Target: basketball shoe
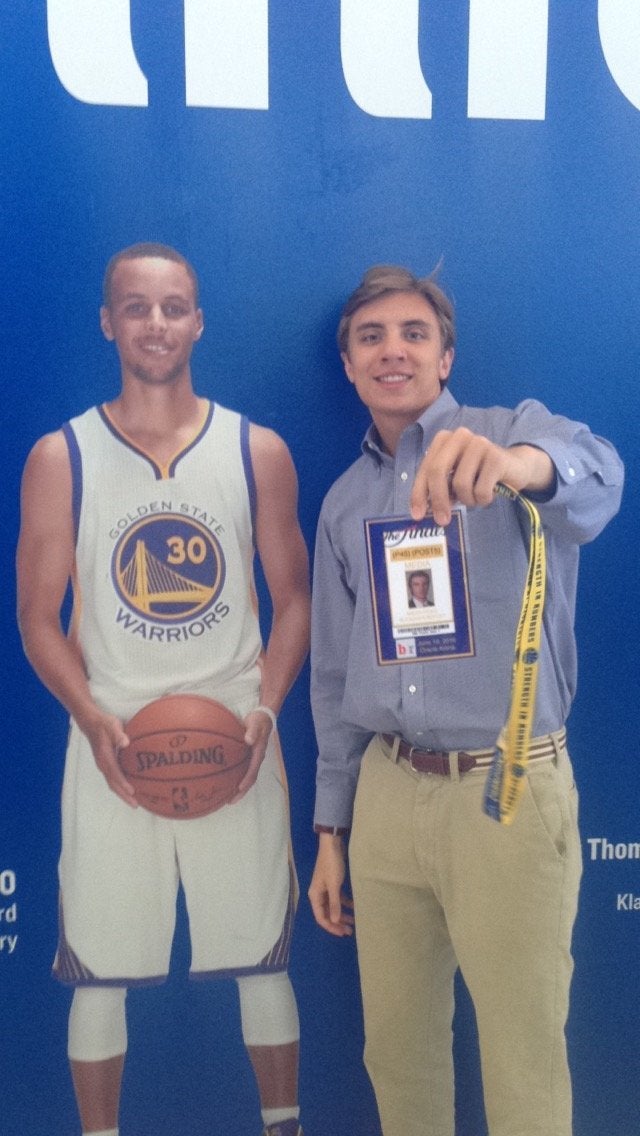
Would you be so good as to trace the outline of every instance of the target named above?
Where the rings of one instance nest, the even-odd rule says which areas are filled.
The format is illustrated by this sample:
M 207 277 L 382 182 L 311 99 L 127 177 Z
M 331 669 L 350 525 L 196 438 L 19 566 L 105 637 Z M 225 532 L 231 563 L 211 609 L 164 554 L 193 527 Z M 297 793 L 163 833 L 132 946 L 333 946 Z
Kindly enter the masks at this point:
M 263 1136 L 304 1136 L 302 1128 L 296 1118 L 291 1118 L 286 1120 L 274 1123 L 264 1128 Z

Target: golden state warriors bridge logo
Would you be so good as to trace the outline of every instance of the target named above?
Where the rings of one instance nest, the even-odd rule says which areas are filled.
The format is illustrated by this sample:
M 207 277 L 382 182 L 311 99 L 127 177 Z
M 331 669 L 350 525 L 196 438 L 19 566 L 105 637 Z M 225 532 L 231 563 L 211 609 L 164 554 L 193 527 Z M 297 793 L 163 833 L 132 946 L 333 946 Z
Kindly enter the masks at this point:
M 112 563 L 112 576 L 117 593 L 126 606 L 139 617 L 155 623 L 177 623 L 202 616 L 211 606 L 219 595 L 225 580 L 225 561 L 221 546 L 213 533 L 193 518 L 173 513 L 164 513 L 145 517 L 137 522 L 122 535 L 114 551 Z

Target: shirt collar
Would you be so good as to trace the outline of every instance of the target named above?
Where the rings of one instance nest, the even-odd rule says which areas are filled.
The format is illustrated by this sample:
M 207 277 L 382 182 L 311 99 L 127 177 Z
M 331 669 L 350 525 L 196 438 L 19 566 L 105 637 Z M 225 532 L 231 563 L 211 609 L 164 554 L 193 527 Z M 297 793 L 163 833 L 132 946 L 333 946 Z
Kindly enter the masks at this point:
M 450 392 L 448 387 L 444 387 L 439 396 L 407 430 L 411 430 L 417 426 L 422 432 L 424 444 L 428 443 L 439 430 L 446 428 L 452 416 L 459 406 L 456 400 Z M 372 421 L 366 433 L 361 446 L 363 454 L 374 458 L 379 462 L 392 460 L 383 448 L 375 425 Z

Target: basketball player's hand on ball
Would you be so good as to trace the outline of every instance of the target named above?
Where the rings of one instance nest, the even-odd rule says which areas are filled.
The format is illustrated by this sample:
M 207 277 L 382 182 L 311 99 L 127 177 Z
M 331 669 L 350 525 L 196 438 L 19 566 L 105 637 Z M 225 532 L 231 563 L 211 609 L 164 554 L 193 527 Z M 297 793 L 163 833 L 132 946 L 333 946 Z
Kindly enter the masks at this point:
M 256 781 L 260 767 L 265 755 L 268 742 L 273 727 L 269 716 L 260 710 L 253 710 L 245 717 L 244 722 L 246 729 L 245 742 L 251 749 L 251 757 L 247 771 L 239 785 L 237 793 L 230 799 L 229 803 L 233 804 L 239 801 L 248 791 Z
M 117 757 L 118 751 L 128 745 L 128 738 L 119 719 L 111 715 L 99 713 L 90 722 L 82 724 L 82 728 L 90 743 L 97 766 L 105 778 L 111 790 L 115 793 L 127 804 L 133 807 L 138 807 L 134 789 L 121 770 Z

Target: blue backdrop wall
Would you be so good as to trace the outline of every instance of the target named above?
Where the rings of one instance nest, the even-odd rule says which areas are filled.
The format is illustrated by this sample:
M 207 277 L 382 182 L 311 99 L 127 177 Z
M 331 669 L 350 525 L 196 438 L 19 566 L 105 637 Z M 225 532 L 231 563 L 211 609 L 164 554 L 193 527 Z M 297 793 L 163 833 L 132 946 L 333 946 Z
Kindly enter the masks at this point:
M 640 356 L 640 11 L 630 0 L 271 0 L 16 0 L 2 6 L 0 85 L 3 439 L 5 482 L 2 497 L 2 791 L 0 805 L 0 1057 L 5 1086 L 0 1107 L 1 1136 L 47 1136 L 77 1131 L 64 1047 L 69 994 L 48 977 L 55 943 L 59 789 L 66 728 L 65 716 L 29 671 L 15 630 L 13 574 L 20 470 L 36 437 L 117 390 L 116 356 L 99 332 L 100 281 L 107 257 L 119 247 L 145 238 L 173 243 L 194 261 L 201 278 L 206 330 L 193 359 L 198 390 L 278 430 L 289 443 L 300 474 L 302 523 L 311 546 L 322 494 L 355 455 L 366 419 L 342 373 L 333 338 L 340 304 L 370 263 L 393 260 L 425 273 L 442 260 L 441 280 L 456 301 L 460 333 L 452 387 L 459 401 L 512 404 L 530 395 L 610 436 L 627 462 L 628 484 L 622 513 L 583 557 L 578 623 L 581 657 L 579 694 L 571 719 L 571 745 L 582 795 L 585 877 L 575 943 L 577 965 L 569 1030 L 575 1082 L 575 1136 L 631 1136 L 640 1113 L 637 962 L 640 926 L 637 641 L 638 360 Z M 131 1056 L 124 1089 L 122 1136 L 253 1132 L 257 1103 L 238 1034 L 234 987 L 189 988 L 185 976 L 189 946 L 181 919 L 168 987 L 131 995 Z M 362 1035 L 353 942 L 331 942 L 314 925 L 303 900 L 294 943 L 292 975 L 299 995 L 303 1037 L 301 1087 L 307 1136 L 333 1131 L 375 1136 L 378 1122 L 360 1056 Z M 293 833 L 302 889 L 306 892 L 315 851 L 311 822 L 315 750 L 304 672 L 281 718 L 291 788 Z M 455 1037 L 459 1079 L 458 1136 L 481 1136 L 483 1129 L 472 1017 L 462 990 Z

